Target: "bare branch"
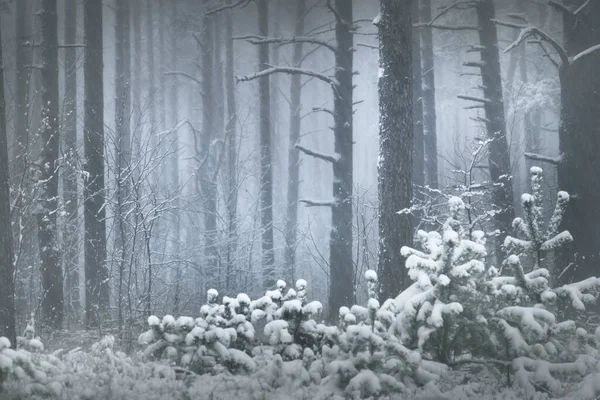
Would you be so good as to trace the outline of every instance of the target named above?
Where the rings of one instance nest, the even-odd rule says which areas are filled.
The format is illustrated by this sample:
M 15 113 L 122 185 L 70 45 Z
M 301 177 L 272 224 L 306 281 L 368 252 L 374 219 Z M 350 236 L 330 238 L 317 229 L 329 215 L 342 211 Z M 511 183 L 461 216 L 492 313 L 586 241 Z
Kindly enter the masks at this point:
M 333 45 L 323 40 L 321 40 L 311 37 L 303 36 L 281 37 L 268 37 L 253 35 L 247 35 L 245 36 L 235 37 L 234 40 L 245 40 L 249 43 L 256 45 L 271 44 L 282 44 L 305 43 L 317 45 L 325 47 L 333 52 L 337 52 L 337 48 Z
M 439 12 L 436 16 L 432 18 L 431 23 L 435 22 L 437 20 L 450 11 L 454 9 L 465 9 L 475 7 L 477 3 L 477 1 L 471 1 L 459 0 L 445 7 L 441 7 Z
M 525 151 L 524 156 L 525 158 L 530 160 L 543 162 L 548 163 L 555 165 L 557 165 L 563 162 L 564 160 L 564 154 L 559 154 L 561 155 L 553 157 L 551 156 L 546 156 L 538 154 L 526 152 Z
M 301 144 L 297 144 L 296 143 L 295 148 L 304 153 L 308 155 L 322 160 L 333 164 L 339 161 L 339 155 L 330 155 L 314 151 L 300 145 Z
M 591 0 L 586 0 L 580 7 L 573 12 L 574 15 L 578 15 L 585 7 L 589 5 Z
M 305 204 L 306 207 L 334 207 L 338 204 L 335 200 L 323 201 L 318 201 L 306 199 L 300 199 L 299 201 L 304 204 Z
M 340 24 L 346 24 L 346 23 L 341 16 L 338 10 L 331 4 L 331 0 L 327 0 L 326 5 L 326 6 L 334 15 L 337 23 Z
M 464 62 L 462 65 L 466 67 L 471 67 L 482 68 L 486 65 L 485 64 L 484 62 Z
M 293 67 L 276 66 L 250 75 L 236 76 L 236 82 L 244 82 L 254 80 L 263 77 L 271 75 L 275 73 L 297 74 L 304 75 L 316 78 L 322 81 L 327 83 L 332 86 L 336 86 L 337 84 L 336 80 L 333 78 L 320 73 L 305 69 Z
M 170 75 L 175 76 L 182 76 L 187 78 L 201 85 L 203 83 L 202 82 L 193 76 L 185 72 L 181 71 L 169 71 L 162 73 L 166 76 Z

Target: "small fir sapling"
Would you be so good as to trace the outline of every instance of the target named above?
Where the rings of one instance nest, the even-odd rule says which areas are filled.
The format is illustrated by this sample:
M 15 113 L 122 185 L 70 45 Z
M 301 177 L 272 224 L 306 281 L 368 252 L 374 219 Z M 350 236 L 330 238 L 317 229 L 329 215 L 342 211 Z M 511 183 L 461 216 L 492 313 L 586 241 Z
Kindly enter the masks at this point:
M 35 322 L 34 313 L 31 313 L 31 317 L 26 326 L 23 336 L 17 336 L 16 340 L 17 342 L 17 350 L 22 348 L 31 352 L 41 352 L 44 350 L 44 346 L 39 336 L 35 336 Z
M 486 255 L 484 236 L 482 232 L 474 231 L 471 236 L 474 240 L 467 239 L 460 218 L 466 206 L 459 197 L 453 197 L 448 200 L 449 215 L 443 227 L 443 234 L 419 231 L 417 236 L 423 248 L 423 252 L 404 246 L 401 251 L 406 258 L 406 266 L 409 270 L 409 277 L 416 282 L 397 297 L 395 308 L 399 311 L 391 330 L 400 336 L 400 340 L 406 345 L 429 354 L 437 360 L 448 364 L 453 358 L 470 349 L 474 350 L 486 340 L 485 328 L 478 328 L 484 319 L 482 315 L 484 308 L 480 291 L 480 281 L 485 269 L 484 262 Z

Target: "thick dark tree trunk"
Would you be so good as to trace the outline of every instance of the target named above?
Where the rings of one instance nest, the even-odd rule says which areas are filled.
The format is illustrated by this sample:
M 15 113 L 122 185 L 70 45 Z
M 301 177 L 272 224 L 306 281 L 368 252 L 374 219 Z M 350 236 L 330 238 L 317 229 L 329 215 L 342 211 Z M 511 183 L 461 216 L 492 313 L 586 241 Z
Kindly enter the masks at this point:
M 15 312 L 14 298 L 15 292 L 13 274 L 14 274 L 13 261 L 13 244 L 10 213 L 10 202 L 8 150 L 6 123 L 4 83 L 4 68 L 0 66 L 0 336 L 6 337 L 10 340 L 12 345 L 16 347 Z M 0 65 L 3 66 L 3 58 L 1 34 L 0 35 Z
M 600 160 L 597 156 L 600 152 L 600 76 L 597 69 L 600 64 L 600 51 L 596 51 L 575 61 L 561 71 L 561 118 L 559 130 L 560 150 L 564 156 L 564 161 L 558 165 L 558 180 L 560 189 L 568 191 L 572 196 L 565 218 L 565 228 L 569 230 L 575 239 L 570 252 L 575 258 L 563 260 L 559 268 L 565 268 L 571 260 L 575 264 L 562 276 L 566 282 L 599 275 L 600 247 L 600 214 L 597 210 L 600 199 Z M 572 57 L 587 49 L 600 43 L 600 2 L 592 1 L 576 16 L 564 14 L 564 35 L 566 52 Z M 573 10 L 584 4 L 582 0 L 572 0 L 567 2 Z
M 489 169 L 493 185 L 492 194 L 492 201 L 499 212 L 495 215 L 496 228 L 505 234 L 510 228 L 515 215 L 513 205 L 510 160 L 506 132 L 505 113 L 504 109 L 502 79 L 499 58 L 498 40 L 496 26 L 492 21 L 495 17 L 495 12 L 493 0 L 484 0 L 477 3 L 476 9 L 479 27 L 478 31 L 481 47 L 481 71 L 487 134 L 491 142 L 488 149 L 489 155 Z M 500 248 L 499 244 L 495 247 L 499 253 Z
M 290 100 L 290 123 L 288 159 L 287 202 L 286 207 L 285 244 L 285 259 L 286 277 L 290 282 L 294 283 L 296 279 L 296 257 L 298 214 L 299 188 L 299 170 L 300 166 L 299 151 L 294 147 L 300 141 L 301 121 L 301 113 L 302 75 L 291 75 Z M 299 36 L 304 35 L 305 25 L 306 0 L 298 0 L 296 7 L 296 23 L 294 35 Z M 303 42 L 298 42 L 294 44 L 293 62 L 294 67 L 301 68 L 303 53 Z
M 86 285 L 86 327 L 99 327 L 108 312 L 109 295 L 108 284 L 108 273 L 106 267 L 106 228 L 104 198 L 105 181 L 104 176 L 104 149 L 103 54 L 103 46 L 102 29 L 103 25 L 102 2 L 89 1 L 84 3 L 84 29 L 86 41 L 84 68 L 84 82 L 85 86 L 84 107 L 84 144 L 85 164 L 84 168 L 87 174 L 84 190 L 84 215 L 85 237 L 84 245 Z
M 379 184 L 379 257 L 378 266 L 382 299 L 396 297 L 407 285 L 405 260 L 400 251 L 402 246 L 412 244 L 412 225 L 410 215 L 396 213 L 402 209 L 409 208 L 412 200 L 413 131 L 412 66 L 411 54 L 412 38 L 412 21 L 410 10 L 404 7 L 401 0 L 381 0 L 380 20 L 378 24 L 380 49 L 379 54 L 381 75 L 379 79 L 380 138 L 380 152 L 378 168 Z
M 412 59 L 413 85 L 413 128 L 414 132 L 413 143 L 413 183 L 418 186 L 425 186 L 425 161 L 424 138 L 423 111 L 423 102 L 421 58 L 421 42 L 419 32 L 413 30 L 412 37 Z M 411 14 L 415 23 L 419 21 L 419 0 L 411 0 Z
M 423 126 L 424 146 L 425 168 L 425 183 L 436 190 L 438 186 L 438 170 L 437 147 L 436 114 L 434 61 L 432 29 L 420 29 L 421 60 L 423 112 Z M 431 0 L 420 0 L 419 12 L 421 21 L 430 21 L 432 17 L 431 6 Z
M 40 168 L 38 184 L 40 188 L 40 206 L 37 214 L 38 226 L 38 237 L 41 261 L 42 281 L 42 313 L 45 324 L 55 329 L 61 329 L 63 318 L 63 280 L 60 255 L 57 245 L 57 223 L 59 132 L 59 113 L 58 109 L 59 97 L 58 35 L 57 30 L 57 11 L 56 0 L 42 0 L 39 13 L 41 22 L 41 42 L 42 58 L 44 62 L 41 73 L 42 85 L 42 118 L 41 139 L 43 144 L 40 156 Z
M 273 224 L 273 181 L 271 147 L 271 132 L 270 109 L 271 105 L 269 76 L 259 78 L 259 102 L 260 124 L 260 193 L 261 215 L 262 243 L 263 283 L 263 290 L 272 289 L 276 282 L 274 261 Z M 268 21 L 268 0 L 258 0 L 258 15 L 259 35 L 265 37 L 269 36 Z M 259 70 L 269 69 L 269 46 L 258 46 Z
M 335 29 L 337 48 L 335 56 L 335 72 L 336 86 L 334 92 L 334 149 L 338 159 L 333 164 L 333 195 L 335 199 L 335 203 L 332 208 L 332 227 L 330 235 L 330 286 L 329 301 L 330 319 L 336 319 L 340 307 L 351 305 L 354 292 L 352 248 L 353 244 L 352 225 L 353 212 L 352 207 L 353 185 L 353 51 L 353 7 L 352 0 L 335 0 L 335 6 L 338 20 Z
M 64 91 L 63 126 L 64 135 L 63 150 L 65 160 L 62 175 L 64 208 L 66 215 L 64 234 L 64 259 L 67 302 L 67 311 L 69 323 L 72 317 L 75 322 L 79 321 L 80 313 L 79 264 L 79 256 L 78 245 L 79 241 L 78 228 L 78 180 L 77 163 L 79 159 L 77 145 L 77 118 L 78 114 L 77 105 L 77 48 L 67 48 L 63 50 L 65 59 L 64 78 Z M 65 15 L 64 44 L 75 44 L 77 40 L 77 0 L 66 0 L 65 5 Z
M 235 93 L 234 49 L 233 28 L 233 11 L 228 11 L 225 17 L 226 40 L 225 57 L 225 78 L 227 109 L 227 123 L 226 127 L 227 143 L 228 177 L 227 198 L 228 230 L 228 245 L 226 277 L 225 287 L 228 292 L 231 288 L 233 271 L 235 264 L 235 259 L 237 251 L 237 208 L 238 196 L 237 133 L 237 109 Z M 228 4 L 231 4 L 232 0 L 228 0 Z
M 129 212 L 128 201 L 130 194 L 130 189 L 128 173 L 131 160 L 131 134 L 130 129 L 131 107 L 130 94 L 131 77 L 130 54 L 130 5 L 128 0 L 116 0 L 116 79 L 115 83 L 116 97 L 115 114 L 117 165 L 116 181 L 117 189 L 117 231 L 116 249 L 119 253 L 119 272 L 117 297 L 118 317 L 118 327 L 122 330 L 123 322 L 124 297 L 125 273 L 126 261 L 128 257 L 127 252 L 127 245 L 129 233 L 127 218 Z
M 204 207 L 205 252 L 206 264 L 205 273 L 208 281 L 205 283 L 210 287 L 217 286 L 218 270 L 218 257 L 216 244 L 217 226 L 217 187 L 212 175 L 216 162 L 216 147 L 210 147 L 215 135 L 215 106 L 213 95 L 215 90 L 213 69 L 214 61 L 213 18 L 205 15 L 203 19 L 202 48 L 202 134 L 200 140 L 201 153 L 200 158 L 204 164 L 203 170 L 199 171 L 200 179 L 200 185 Z

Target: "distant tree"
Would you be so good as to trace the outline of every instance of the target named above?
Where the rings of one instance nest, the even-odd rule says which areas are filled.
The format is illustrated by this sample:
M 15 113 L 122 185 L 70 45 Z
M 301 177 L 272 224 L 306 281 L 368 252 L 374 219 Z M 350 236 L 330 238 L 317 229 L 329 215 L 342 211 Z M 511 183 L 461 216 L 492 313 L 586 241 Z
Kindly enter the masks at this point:
M 273 179 L 271 145 L 271 104 L 269 76 L 262 76 L 259 80 L 260 146 L 260 187 L 261 209 L 262 241 L 263 267 L 263 286 L 265 290 L 273 288 L 276 282 L 274 265 L 273 220 Z M 258 0 L 258 15 L 259 35 L 266 38 L 269 34 L 268 0 Z M 269 70 L 269 48 L 265 46 L 258 46 L 259 71 Z
M 400 252 L 401 246 L 412 244 L 412 227 L 410 215 L 406 213 L 398 214 L 399 210 L 410 208 L 412 197 L 413 128 L 412 65 L 411 55 L 412 43 L 412 18 L 410 10 L 399 0 L 380 0 L 380 13 L 376 24 L 379 30 L 379 56 L 381 73 L 378 86 L 380 115 L 380 127 L 379 138 L 380 146 L 378 170 L 379 190 L 379 257 L 378 274 L 381 279 L 381 298 L 393 298 L 406 288 L 408 282 L 404 266 L 405 259 Z
M 99 326 L 108 309 L 109 296 L 108 285 L 108 273 L 106 267 L 106 231 L 104 157 L 104 115 L 103 64 L 103 25 L 102 2 L 88 1 L 84 3 L 84 31 L 86 40 L 84 70 L 85 93 L 84 98 L 84 148 L 86 177 L 84 188 L 84 217 L 85 239 L 84 243 L 86 291 L 86 326 L 95 327 Z
M 42 283 L 42 314 L 44 323 L 55 329 L 61 329 L 63 320 L 63 279 L 60 254 L 57 241 L 58 188 L 59 150 L 59 82 L 57 12 L 56 0 L 42 0 L 40 10 L 36 13 L 40 16 L 41 26 L 41 57 L 43 61 L 41 68 L 42 117 L 41 136 L 42 143 L 40 157 L 39 178 L 37 183 L 40 191 L 37 214 L 38 230 L 38 239 L 41 261 Z
M 0 336 L 4 336 L 8 338 L 13 345 L 16 345 L 15 316 L 14 296 L 15 292 L 13 276 L 14 275 L 13 260 L 13 245 L 10 212 L 10 197 L 8 151 L 4 86 L 4 71 L 2 41 L 0 33 Z
M 413 145 L 414 149 L 413 154 L 413 183 L 418 186 L 425 186 L 425 167 L 423 113 L 422 86 L 421 49 L 421 44 L 420 35 L 418 30 L 413 30 L 412 37 L 412 59 L 413 85 L 413 126 L 414 130 Z M 411 12 L 413 19 L 413 23 L 419 22 L 419 0 L 411 0 Z M 415 196 L 419 196 L 418 192 L 415 192 Z

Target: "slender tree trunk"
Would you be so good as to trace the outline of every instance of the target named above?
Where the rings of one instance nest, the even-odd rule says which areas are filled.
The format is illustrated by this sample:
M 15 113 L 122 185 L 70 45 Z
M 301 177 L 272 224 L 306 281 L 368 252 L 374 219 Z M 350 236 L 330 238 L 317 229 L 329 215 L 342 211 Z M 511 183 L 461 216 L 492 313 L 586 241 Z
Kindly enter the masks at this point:
M 141 42 L 142 29 L 141 26 L 141 19 L 142 9 L 140 0 L 131 0 L 130 6 L 131 10 L 132 23 L 133 33 L 132 31 L 133 38 L 134 60 L 141 60 L 142 54 L 143 52 Z M 141 79 L 142 69 L 141 66 L 135 69 L 132 79 L 133 107 L 133 119 L 135 126 L 139 129 L 141 114 Z
M 165 4 L 166 0 L 158 0 L 158 20 L 159 42 L 159 85 L 160 89 L 159 100 L 160 126 L 161 131 L 167 129 L 166 91 L 165 80 L 162 74 L 165 70 L 165 63 L 167 56 L 165 49 L 165 33 L 166 29 L 165 20 Z
M 218 256 L 216 244 L 217 226 L 217 187 L 212 175 L 216 162 L 216 147 L 210 147 L 215 137 L 215 105 L 213 97 L 215 91 L 214 82 L 214 36 L 213 21 L 211 17 L 204 15 L 202 29 L 202 106 L 202 134 L 200 140 L 200 146 L 201 150 L 200 159 L 204 165 L 199 173 L 201 181 L 200 185 L 204 206 L 205 253 L 206 263 L 205 274 L 208 280 L 206 284 L 211 287 L 217 284 L 218 272 Z
M 570 203 L 565 216 L 565 226 L 575 238 L 569 252 L 574 257 L 563 256 L 559 268 L 564 268 L 574 262 L 563 276 L 564 281 L 576 281 L 598 275 L 600 232 L 600 214 L 597 210 L 600 199 L 600 164 L 597 157 L 600 152 L 600 76 L 597 69 L 600 64 L 600 51 L 596 51 L 579 59 L 563 69 L 560 74 L 561 92 L 561 117 L 559 131 L 560 150 L 563 155 L 563 162 L 558 165 L 558 182 L 561 189 L 570 192 Z M 575 16 L 564 12 L 563 19 L 565 48 L 568 56 L 572 57 L 587 49 L 600 43 L 600 2 L 592 1 Z M 565 4 L 575 10 L 585 2 L 577 0 L 569 0 Z
M 425 181 L 432 188 L 437 189 L 438 185 L 437 135 L 436 128 L 435 76 L 434 69 L 433 40 L 432 29 L 420 29 L 421 54 L 422 90 L 423 108 L 423 127 L 424 143 L 425 165 Z M 420 7 L 419 12 L 421 21 L 431 21 L 432 16 L 431 9 L 431 0 L 420 0 Z
M 276 281 L 274 261 L 273 224 L 273 182 L 271 148 L 271 116 L 270 109 L 271 105 L 269 76 L 259 78 L 259 102 L 260 124 L 260 186 L 262 245 L 263 283 L 264 290 L 273 288 Z M 268 0 L 258 0 L 258 15 L 259 35 L 265 37 L 269 36 L 268 21 Z M 261 71 L 269 68 L 269 48 L 265 46 L 258 46 L 259 67 Z
M 173 253 L 175 257 L 175 280 L 176 286 L 174 298 L 173 312 L 176 316 L 179 312 L 180 293 L 181 269 L 179 260 L 180 256 L 180 219 L 179 198 L 175 198 L 173 204 L 175 211 L 173 214 L 173 234 L 172 238 L 173 244 Z M 177 2 L 172 2 L 170 19 L 171 27 L 171 42 L 170 46 L 171 54 L 171 69 L 174 70 L 178 67 L 178 52 L 177 19 L 178 11 Z M 173 186 L 179 188 L 179 148 L 180 144 L 179 140 L 180 128 L 174 131 L 173 144 L 174 153 L 171 157 L 171 182 Z M 179 119 L 178 107 L 179 81 L 176 76 L 172 76 L 170 91 L 170 107 L 173 125 L 177 124 Z
M 13 258 L 13 243 L 10 213 L 10 197 L 8 151 L 5 108 L 3 50 L 2 52 L 1 28 L 0 30 L 0 335 L 8 338 L 13 346 L 16 346 L 15 315 L 15 308 L 14 301 L 15 291 L 13 273 L 14 275 Z
M 58 54 L 57 13 L 56 0 L 42 0 L 40 14 L 41 20 L 41 44 L 43 67 L 41 72 L 42 84 L 42 120 L 41 137 L 43 145 L 41 150 L 40 159 L 41 166 L 38 184 L 41 190 L 39 210 L 37 214 L 38 226 L 38 239 L 40 251 L 42 278 L 42 306 L 43 322 L 54 329 L 61 329 L 63 318 L 63 280 L 60 255 L 57 244 L 58 168 L 59 146 L 59 113 L 58 109 L 59 99 L 58 83 L 59 79 Z
M 412 32 L 412 60 L 413 82 L 413 118 L 414 136 L 413 145 L 414 149 L 413 153 L 413 183 L 419 186 L 425 186 L 425 160 L 424 137 L 423 110 L 423 84 L 421 62 L 421 43 L 419 31 Z M 414 20 L 419 21 L 419 0 L 411 0 L 411 13 Z
M 115 123 L 116 133 L 117 172 L 115 177 L 117 186 L 118 225 L 116 247 L 120 253 L 119 260 L 119 276 L 117 297 L 118 317 L 118 327 L 122 330 L 123 322 L 123 310 L 125 275 L 125 269 L 127 257 L 127 245 L 129 233 L 127 218 L 129 213 L 130 183 L 129 177 L 131 157 L 131 139 L 130 124 L 131 112 L 130 91 L 131 77 L 130 54 L 130 4 L 128 0 L 117 0 L 116 5 L 116 66 L 115 79 L 116 101 L 115 109 L 116 117 Z
M 235 91 L 235 86 L 233 24 L 233 11 L 228 11 L 225 17 L 226 40 L 225 57 L 225 79 L 227 103 L 227 123 L 226 130 L 228 141 L 227 140 L 228 177 L 229 181 L 227 202 L 228 220 L 228 239 L 229 243 L 227 256 L 226 289 L 228 292 L 231 288 L 231 277 L 234 267 L 234 258 L 237 252 L 237 211 L 238 191 L 237 187 L 238 181 L 237 148 L 237 113 Z M 231 4 L 232 0 L 228 0 L 227 4 Z
M 11 171 L 15 182 L 19 182 L 24 173 L 26 152 L 29 146 L 29 90 L 31 74 L 31 69 L 27 67 L 31 62 L 31 55 L 33 47 L 27 45 L 27 43 L 32 43 L 32 18 L 33 14 L 31 4 L 31 0 L 21 0 L 16 2 L 15 6 L 16 66 L 15 103 L 15 120 L 16 142 L 11 159 L 15 162 L 13 171 Z
M 301 125 L 301 105 L 302 83 L 301 75 L 291 75 L 290 100 L 290 129 L 289 138 L 288 161 L 287 200 L 285 234 L 285 257 L 286 277 L 292 284 L 296 279 L 296 257 L 298 214 L 299 188 L 299 172 L 300 166 L 299 151 L 294 147 L 300 141 Z M 296 23 L 294 35 L 299 36 L 304 36 L 305 24 L 306 0 L 298 0 L 296 6 Z M 294 44 L 293 55 L 293 66 L 299 68 L 302 66 L 303 50 L 303 42 L 298 42 Z
M 67 292 L 69 323 L 72 315 L 77 323 L 79 319 L 80 311 L 79 266 L 78 236 L 78 180 L 77 163 L 79 159 L 77 145 L 77 118 L 78 114 L 77 105 L 77 48 L 67 48 L 63 50 L 65 59 L 64 78 L 65 85 L 64 90 L 64 106 L 63 117 L 65 166 L 62 173 L 64 207 L 66 215 L 66 224 L 64 229 L 66 292 Z M 65 15 L 64 44 L 75 44 L 77 40 L 77 0 L 65 0 Z
M 155 78 L 154 31 L 154 15 L 153 11 L 152 0 L 145 0 L 145 17 L 147 41 L 147 61 L 148 99 L 149 106 L 148 113 L 151 139 L 153 144 L 159 143 L 155 133 L 156 124 L 156 91 Z
M 412 243 L 412 225 L 410 215 L 397 213 L 400 209 L 410 208 L 412 196 L 413 134 L 412 73 L 411 53 L 412 37 L 412 20 L 410 12 L 399 0 L 381 0 L 381 19 L 378 24 L 380 49 L 380 68 L 383 72 L 379 79 L 380 135 L 380 152 L 378 168 L 379 182 L 379 261 L 378 265 L 382 299 L 392 298 L 398 295 L 407 285 L 406 269 L 404 265 L 405 260 L 400 251 L 401 247 Z
M 515 215 L 512 200 L 512 191 L 510 161 L 506 132 L 506 125 L 504 109 L 502 79 L 499 58 L 499 52 L 496 26 L 493 22 L 495 15 L 493 0 L 484 0 L 477 3 L 476 10 L 478 19 L 480 43 L 482 47 L 481 54 L 481 70 L 486 120 L 486 127 L 488 138 L 492 140 L 489 146 L 489 166 L 491 178 L 493 185 L 492 199 L 495 206 L 499 211 L 496 215 L 496 228 L 503 232 L 508 232 L 512 224 Z M 500 245 L 496 244 L 498 255 L 500 254 Z
M 330 234 L 330 289 L 329 298 L 330 319 L 336 319 L 340 306 L 350 306 L 353 298 L 353 263 L 352 254 L 353 238 L 352 231 L 353 161 L 353 31 L 352 27 L 353 15 L 353 7 L 352 0 L 335 0 L 335 7 L 340 19 L 336 24 L 335 30 L 337 45 L 337 50 L 335 56 L 335 78 L 337 83 L 334 93 L 334 149 L 339 158 L 333 165 L 333 194 L 336 202 L 332 209 L 332 228 Z
M 108 310 L 109 295 L 108 286 L 108 273 L 106 267 L 106 228 L 104 198 L 105 181 L 104 176 L 104 148 L 103 53 L 103 44 L 102 29 L 103 25 L 102 2 L 88 1 L 84 3 L 84 25 L 86 42 L 84 68 L 84 82 L 85 86 L 84 107 L 84 136 L 85 170 L 87 174 L 84 190 L 85 262 L 86 286 L 86 327 L 99 327 Z

